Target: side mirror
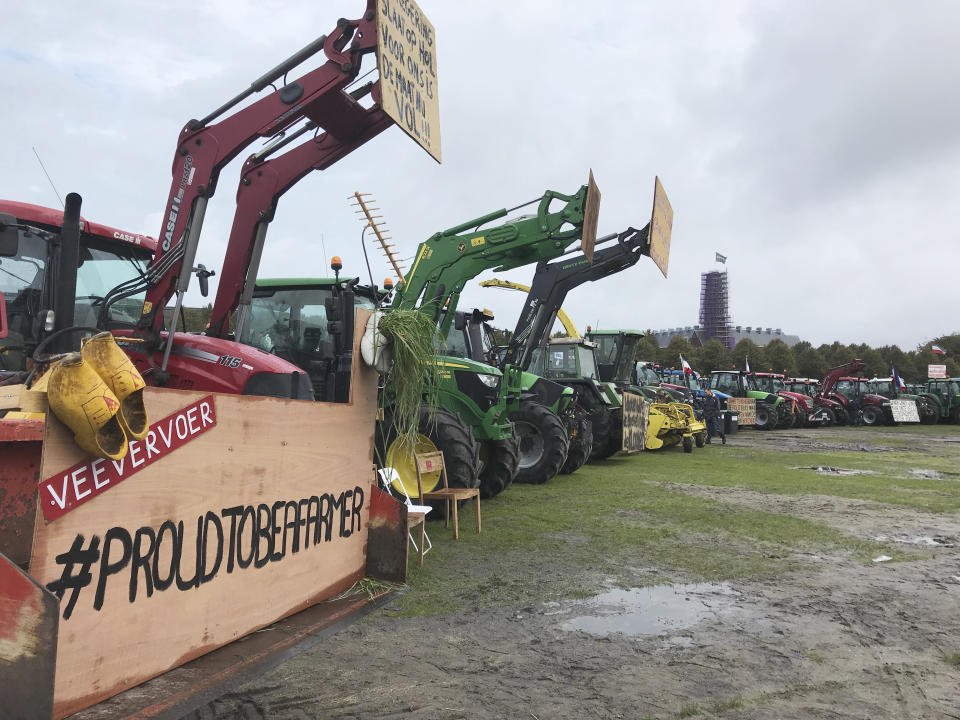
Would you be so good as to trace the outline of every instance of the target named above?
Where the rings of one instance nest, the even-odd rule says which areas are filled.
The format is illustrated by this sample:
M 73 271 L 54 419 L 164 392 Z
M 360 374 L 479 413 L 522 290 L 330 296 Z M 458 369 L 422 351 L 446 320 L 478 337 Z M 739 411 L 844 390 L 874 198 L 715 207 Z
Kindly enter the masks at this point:
M 0 257 L 13 257 L 18 254 L 19 244 L 19 230 L 16 226 L 17 220 L 13 215 L 6 213 L 0 213 Z
M 0 339 L 5 339 L 8 334 L 8 330 L 5 298 L 2 292 L 0 292 Z

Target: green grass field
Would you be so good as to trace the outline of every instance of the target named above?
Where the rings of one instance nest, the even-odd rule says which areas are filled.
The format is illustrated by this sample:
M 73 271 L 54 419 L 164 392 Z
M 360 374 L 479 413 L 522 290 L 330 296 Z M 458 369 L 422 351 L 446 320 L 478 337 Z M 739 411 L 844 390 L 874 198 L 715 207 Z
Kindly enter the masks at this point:
M 411 589 L 397 601 L 402 615 L 428 615 L 482 607 L 513 606 L 594 595 L 604 583 L 632 587 L 670 582 L 712 581 L 768 576 L 804 567 L 811 554 L 843 555 L 865 564 L 881 553 L 896 561 L 918 557 L 915 549 L 857 538 L 824 523 L 692 496 L 671 485 L 705 485 L 789 496 L 808 494 L 872 501 L 895 512 L 898 507 L 934 513 L 951 512 L 960 508 L 960 476 L 953 476 L 960 444 L 939 439 L 960 440 L 960 427 L 948 425 L 916 428 L 842 429 L 817 435 L 823 443 L 854 443 L 863 450 L 788 452 L 777 450 L 776 432 L 759 442 L 753 430 L 732 437 L 728 447 L 709 446 L 687 455 L 678 449 L 612 458 L 540 486 L 517 485 L 482 505 L 483 533 L 474 533 L 472 506 L 462 511 L 460 540 L 455 543 L 440 522 L 427 523 L 434 545 L 421 569 L 412 558 L 408 581 Z M 827 476 L 799 467 L 828 466 L 871 471 L 864 475 Z M 917 432 L 937 446 L 922 453 L 915 449 Z M 943 473 L 944 480 L 913 475 L 915 469 Z

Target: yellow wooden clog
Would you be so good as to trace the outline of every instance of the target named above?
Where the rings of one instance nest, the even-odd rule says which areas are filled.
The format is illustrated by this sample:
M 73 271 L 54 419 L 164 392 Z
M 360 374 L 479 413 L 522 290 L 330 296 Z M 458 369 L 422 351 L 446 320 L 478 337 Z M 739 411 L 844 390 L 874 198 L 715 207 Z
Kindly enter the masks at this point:
M 119 420 L 129 440 L 145 438 L 150 428 L 143 400 L 144 380 L 129 358 L 117 344 L 110 332 L 102 332 L 85 341 L 81 353 L 86 363 L 96 371 L 120 402 Z

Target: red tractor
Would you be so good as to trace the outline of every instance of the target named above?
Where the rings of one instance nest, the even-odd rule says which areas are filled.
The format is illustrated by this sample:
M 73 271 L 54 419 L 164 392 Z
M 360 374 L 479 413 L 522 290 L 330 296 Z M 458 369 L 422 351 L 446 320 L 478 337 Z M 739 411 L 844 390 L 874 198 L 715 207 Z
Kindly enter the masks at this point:
M 861 359 L 855 359 L 848 364 L 831 369 L 823 380 L 818 400 L 825 404 L 832 401 L 842 407 L 844 412 L 844 422 L 855 423 L 855 419 L 850 416 L 852 412 L 861 413 L 864 425 L 872 426 L 893 423 L 890 399 L 871 393 L 868 381 L 864 378 L 855 377 L 851 374 L 861 371 L 865 365 Z M 838 416 L 838 423 L 842 423 Z
M 789 413 L 781 410 L 780 427 L 807 427 L 828 423 L 829 416 L 816 406 L 814 399 L 802 393 L 794 391 L 787 386 L 788 379 L 783 374 L 756 372 L 753 376 L 758 389 L 771 393 L 777 394 L 785 400 L 783 407 L 791 409 Z

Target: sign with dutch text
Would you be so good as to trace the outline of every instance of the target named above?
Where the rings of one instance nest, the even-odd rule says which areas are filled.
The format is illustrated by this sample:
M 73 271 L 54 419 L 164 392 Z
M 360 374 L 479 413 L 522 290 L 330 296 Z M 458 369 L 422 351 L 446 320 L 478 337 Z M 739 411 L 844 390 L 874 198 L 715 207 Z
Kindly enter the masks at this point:
M 216 424 L 216 412 L 212 394 L 201 399 L 151 425 L 146 437 L 142 440 L 129 440 L 127 455 L 119 460 L 96 458 L 77 464 L 42 481 L 39 486 L 40 501 L 44 517 L 49 522 L 57 519 L 84 503 L 114 487 L 126 479 L 192 440 Z
M 437 81 L 436 40 L 434 28 L 414 0 L 377 0 L 377 59 L 380 76 L 381 107 L 401 128 L 440 163 L 441 151 Z
M 646 402 L 640 394 L 625 391 L 622 395 L 622 451 L 626 453 L 636 453 L 645 449 L 649 409 L 650 404 Z
M 944 364 L 928 364 L 928 378 L 935 379 L 947 378 L 946 365 Z
M 737 411 L 739 414 L 739 427 L 752 426 L 756 424 L 756 399 L 752 398 L 731 398 L 726 401 L 728 411 Z
M 649 229 L 650 256 L 665 277 L 667 277 L 674 212 L 659 178 L 655 176 L 655 187 L 653 209 Z

